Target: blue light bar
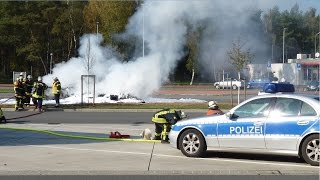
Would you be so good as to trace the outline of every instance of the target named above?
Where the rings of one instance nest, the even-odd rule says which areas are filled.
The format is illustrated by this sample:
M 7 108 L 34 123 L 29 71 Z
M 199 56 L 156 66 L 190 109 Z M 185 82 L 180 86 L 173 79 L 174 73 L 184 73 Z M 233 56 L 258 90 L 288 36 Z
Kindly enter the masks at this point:
M 295 92 L 295 89 L 293 84 L 285 83 L 266 83 L 263 88 L 263 92 L 268 93 L 272 93 L 285 92 L 289 92 L 291 93 Z

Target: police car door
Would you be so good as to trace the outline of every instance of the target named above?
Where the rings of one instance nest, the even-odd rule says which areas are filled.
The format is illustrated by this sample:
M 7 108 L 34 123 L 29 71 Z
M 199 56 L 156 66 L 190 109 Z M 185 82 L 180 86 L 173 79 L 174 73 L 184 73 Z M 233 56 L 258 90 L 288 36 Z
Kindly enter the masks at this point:
M 266 122 L 266 133 L 265 137 L 266 145 L 267 149 L 288 150 L 297 150 L 298 146 L 298 141 L 301 136 L 309 127 L 313 125 L 317 118 L 317 114 L 315 110 L 308 104 L 298 99 L 290 98 L 280 97 L 276 99 L 276 103 L 269 117 Z
M 244 104 L 233 111 L 228 120 L 228 118 L 223 122 L 219 123 L 218 128 L 218 137 L 219 143 L 221 148 L 250 148 L 265 149 L 264 132 L 265 122 L 267 117 L 269 113 L 272 102 L 272 98 L 258 98 L 260 99 L 255 99 Z

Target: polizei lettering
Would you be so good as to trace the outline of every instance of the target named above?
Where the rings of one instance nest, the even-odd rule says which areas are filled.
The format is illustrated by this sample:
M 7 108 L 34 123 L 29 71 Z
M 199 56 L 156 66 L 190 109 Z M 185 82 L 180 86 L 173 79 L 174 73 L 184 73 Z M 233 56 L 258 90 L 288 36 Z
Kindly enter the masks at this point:
M 230 127 L 230 134 L 262 134 L 262 126 L 237 126 L 235 127 Z

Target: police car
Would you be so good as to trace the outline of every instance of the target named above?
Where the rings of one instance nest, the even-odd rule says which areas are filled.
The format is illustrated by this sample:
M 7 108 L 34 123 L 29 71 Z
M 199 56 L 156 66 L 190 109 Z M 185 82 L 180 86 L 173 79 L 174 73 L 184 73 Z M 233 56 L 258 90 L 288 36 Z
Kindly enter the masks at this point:
M 169 137 L 171 146 L 180 149 L 185 156 L 192 157 L 204 157 L 207 149 L 238 152 L 294 155 L 302 158 L 311 165 L 319 166 L 320 153 L 319 140 L 319 129 L 320 107 L 319 98 L 294 94 L 294 86 L 290 84 L 285 84 L 269 83 L 264 86 L 264 93 L 255 97 L 249 99 L 241 103 L 223 115 L 218 115 L 202 117 L 180 121 L 173 126 L 170 132 Z

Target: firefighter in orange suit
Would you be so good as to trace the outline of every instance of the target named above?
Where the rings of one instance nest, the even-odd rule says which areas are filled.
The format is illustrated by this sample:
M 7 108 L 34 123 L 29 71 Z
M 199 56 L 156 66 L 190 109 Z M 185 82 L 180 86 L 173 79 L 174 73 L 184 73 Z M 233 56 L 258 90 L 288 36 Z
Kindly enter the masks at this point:
M 207 113 L 208 117 L 210 115 L 218 115 L 216 114 L 220 115 L 224 114 L 219 108 L 219 107 L 215 101 L 209 101 L 208 105 L 208 109 Z

